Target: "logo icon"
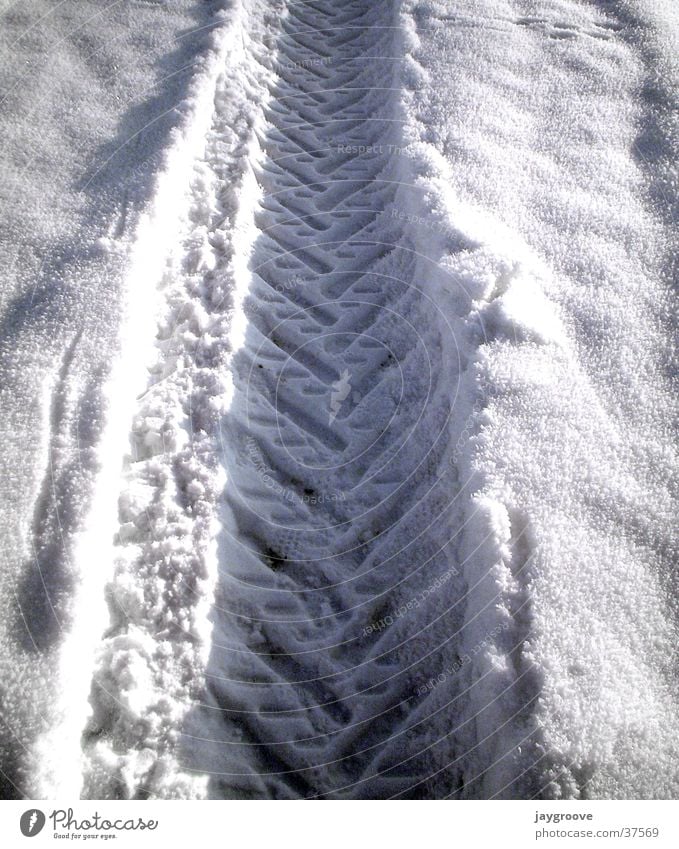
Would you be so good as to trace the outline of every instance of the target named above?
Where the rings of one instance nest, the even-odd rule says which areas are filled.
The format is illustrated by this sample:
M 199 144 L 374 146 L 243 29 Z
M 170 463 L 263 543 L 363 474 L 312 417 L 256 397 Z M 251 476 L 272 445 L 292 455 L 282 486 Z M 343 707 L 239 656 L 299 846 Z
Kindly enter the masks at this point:
M 20 819 L 20 829 L 23 835 L 27 837 L 34 837 L 43 829 L 46 819 L 44 813 L 38 809 L 30 809 L 23 814 Z
M 341 375 L 339 380 L 332 384 L 333 391 L 331 395 L 330 407 L 331 411 L 329 417 L 329 425 L 332 425 L 336 417 L 339 412 L 343 402 L 348 396 L 351 390 L 350 379 L 350 375 L 348 370 L 344 370 Z

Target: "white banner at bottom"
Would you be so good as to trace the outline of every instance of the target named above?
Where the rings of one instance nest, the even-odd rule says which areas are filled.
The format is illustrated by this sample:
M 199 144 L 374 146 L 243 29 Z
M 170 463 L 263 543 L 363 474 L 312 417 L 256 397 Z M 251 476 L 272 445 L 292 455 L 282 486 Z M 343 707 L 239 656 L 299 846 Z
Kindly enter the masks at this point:
M 679 848 L 679 801 L 534 802 L 510 801 L 431 802 L 427 801 L 320 801 L 302 806 L 302 802 L 230 801 L 114 801 L 26 802 L 7 801 L 0 805 L 0 844 L 3 848 L 78 845 L 127 849 L 162 847 L 251 846 L 258 847 L 344 849 L 416 847 L 431 842 L 452 846 L 540 847 L 648 847 L 652 849 Z

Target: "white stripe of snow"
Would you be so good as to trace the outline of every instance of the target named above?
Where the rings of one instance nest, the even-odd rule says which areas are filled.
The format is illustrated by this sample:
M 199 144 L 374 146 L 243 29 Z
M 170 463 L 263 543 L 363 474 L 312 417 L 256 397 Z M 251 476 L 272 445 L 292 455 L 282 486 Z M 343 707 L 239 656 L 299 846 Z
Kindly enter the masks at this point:
M 195 162 L 202 153 L 212 118 L 215 89 L 226 64 L 242 52 L 243 2 L 234 4 L 212 37 L 209 51 L 204 58 L 183 110 L 185 114 L 166 155 L 164 165 L 157 178 L 154 196 L 148 211 L 142 215 L 130 246 L 107 242 L 109 250 L 130 252 L 126 280 L 126 315 L 121 328 L 120 353 L 112 369 L 106 390 L 108 420 L 98 448 L 99 472 L 87 526 L 77 541 L 74 558 L 80 581 L 72 605 L 79 612 L 60 652 L 57 722 L 34 743 L 29 769 L 34 777 L 30 795 L 36 798 L 79 797 L 82 779 L 82 765 L 75 753 L 80 750 L 80 739 L 88 711 L 88 699 L 95 650 L 107 613 L 103 591 L 113 558 L 113 537 L 118 525 L 116 518 L 122 457 L 127 453 L 135 400 L 147 387 L 146 371 L 139 364 L 151 362 L 156 325 L 152 319 L 159 309 L 158 289 L 164 274 L 172 245 L 179 240 Z

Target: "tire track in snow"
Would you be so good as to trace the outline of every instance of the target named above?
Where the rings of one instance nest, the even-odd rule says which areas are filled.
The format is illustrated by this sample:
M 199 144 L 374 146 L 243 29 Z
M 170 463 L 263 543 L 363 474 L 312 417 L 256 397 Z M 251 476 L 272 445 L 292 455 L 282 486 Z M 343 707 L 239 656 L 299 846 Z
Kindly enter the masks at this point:
M 185 238 L 166 276 L 165 303 L 149 390 L 140 398 L 120 505 L 116 574 L 108 589 L 112 620 L 100 648 L 91 699 L 93 712 L 85 732 L 85 796 L 310 797 L 441 797 L 453 791 L 478 796 L 487 764 L 476 756 L 498 714 L 500 731 L 531 703 L 509 698 L 520 681 L 488 686 L 488 670 L 474 679 L 468 657 L 496 636 L 483 614 L 497 599 L 480 590 L 477 609 L 467 609 L 483 575 L 468 582 L 463 566 L 494 533 L 484 514 L 471 544 L 463 538 L 470 523 L 453 447 L 472 417 L 472 382 L 467 370 L 479 330 L 465 327 L 468 296 L 445 318 L 437 302 L 438 256 L 427 256 L 408 210 L 422 202 L 404 142 L 400 62 L 405 60 L 398 6 L 327 2 L 251 7 L 240 58 L 219 83 L 206 153 L 196 164 Z M 507 734 L 507 746 L 495 745 L 494 758 L 510 758 L 516 735 Z M 470 247 L 464 233 L 447 232 L 456 252 Z M 213 600 L 212 634 L 207 624 L 207 605 Z M 479 645 L 462 637 L 466 627 Z
M 436 308 L 423 291 L 418 256 L 394 203 L 405 170 L 396 152 L 401 138 L 393 61 L 399 27 L 388 11 L 361 3 L 292 6 L 285 20 L 256 171 L 261 197 L 255 220 L 258 230 L 249 257 L 250 294 L 243 305 L 249 322 L 234 362 L 234 396 L 223 429 L 227 484 L 213 640 L 205 705 L 192 717 L 199 741 L 191 740 L 193 767 L 213 772 L 211 795 L 273 797 L 437 795 L 425 781 L 436 764 L 450 761 L 450 739 L 432 750 L 424 727 L 429 710 L 420 686 L 444 665 L 451 637 L 462 629 L 465 591 L 456 563 L 460 517 L 450 474 L 441 474 L 458 374 L 444 360 Z M 421 629 L 414 634 L 412 617 L 391 614 L 424 592 Z M 446 586 L 446 603 L 425 589 L 437 581 Z M 451 769 L 441 779 L 449 786 Z

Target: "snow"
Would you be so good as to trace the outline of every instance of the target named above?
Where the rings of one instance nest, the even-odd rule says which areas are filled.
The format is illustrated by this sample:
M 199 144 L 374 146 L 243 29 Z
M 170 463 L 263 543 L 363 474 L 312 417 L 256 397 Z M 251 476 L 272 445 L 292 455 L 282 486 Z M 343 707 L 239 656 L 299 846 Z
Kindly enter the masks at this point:
M 0 588 L 4 794 L 42 798 L 675 798 L 679 790 L 676 647 L 675 328 L 677 22 L 669 1 L 603 4 L 573 0 L 403 0 L 390 4 L 237 0 L 231 3 L 79 3 L 45 10 L 37 1 L 4 11 L 3 131 L 3 344 L 0 354 L 6 442 L 0 515 L 5 557 Z
M 671 107 L 671 96 L 658 89 L 654 103 L 644 98 L 644 82 L 658 72 L 645 64 L 641 46 L 655 39 L 651 25 L 603 15 L 593 7 L 574 3 L 488 4 L 471 7 L 449 17 L 443 5 L 429 4 L 420 53 L 432 80 L 445 73 L 450 85 L 419 88 L 411 103 L 424 134 L 447 156 L 444 193 L 493 217 L 514 234 L 495 249 L 491 227 L 480 227 L 495 250 L 525 266 L 526 249 L 543 269 L 532 275 L 515 274 L 508 284 L 497 271 L 497 291 L 485 296 L 474 317 L 485 339 L 475 363 L 477 384 L 484 387 L 488 402 L 466 473 L 474 480 L 472 545 L 484 532 L 477 504 L 491 502 L 490 515 L 516 515 L 503 538 L 524 538 L 519 581 L 528 597 L 524 638 L 530 647 L 518 659 L 538 676 L 535 747 L 535 790 L 552 796 L 659 797 L 676 795 L 676 677 L 672 656 L 677 634 L 670 596 L 677 543 L 671 532 L 674 507 L 671 482 L 677 468 L 670 427 L 676 408 L 668 371 L 672 300 L 667 213 L 651 196 L 654 165 L 637 153 L 649 109 Z M 517 593 L 502 571 L 508 555 L 500 548 L 495 556 L 476 553 L 467 565 L 471 575 L 485 574 L 499 601 Z M 466 277 L 474 277 L 474 254 L 467 262 Z M 476 265 L 486 279 L 486 257 Z
M 4 9 L 2 33 L 3 236 L 1 241 L 3 333 L 1 372 L 4 436 L 2 506 L 3 561 L 2 602 L 3 758 L 7 795 L 49 793 L 32 766 L 18 765 L 14 751 L 32 747 L 39 731 L 60 728 L 54 692 L 62 689 L 69 711 L 77 705 L 71 741 L 77 743 L 87 707 L 82 675 L 88 676 L 86 657 L 65 663 L 68 674 L 63 683 L 55 676 L 61 640 L 69 634 L 74 609 L 78 610 L 80 654 L 96 641 L 106 610 L 102 589 L 111 567 L 102 551 L 115 523 L 115 500 L 93 553 L 74 554 L 85 523 L 98 534 L 88 515 L 95 478 L 102 458 L 119 473 L 122 448 L 100 440 L 104 430 L 113 435 L 117 426 L 107 427 L 107 413 L 116 411 L 106 378 L 121 340 L 126 262 L 140 214 L 152 196 L 169 130 L 181 121 L 181 106 L 215 26 L 209 10 L 184 1 L 161 6 L 87 3 L 60 4 L 48 11 L 41 2 L 16 5 Z M 78 759 L 62 756 L 61 745 L 54 750 L 54 761 L 68 767 Z M 98 486 L 103 498 L 116 498 L 105 475 Z M 74 588 L 87 583 L 92 587 L 75 597 Z M 68 786 L 81 783 L 77 774 Z

